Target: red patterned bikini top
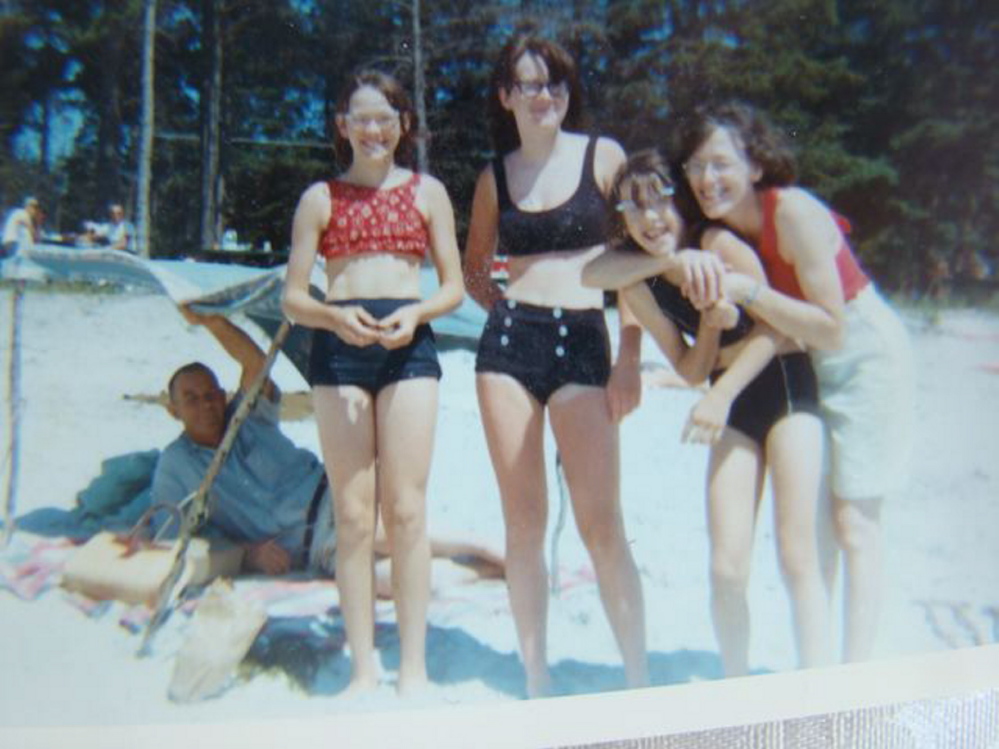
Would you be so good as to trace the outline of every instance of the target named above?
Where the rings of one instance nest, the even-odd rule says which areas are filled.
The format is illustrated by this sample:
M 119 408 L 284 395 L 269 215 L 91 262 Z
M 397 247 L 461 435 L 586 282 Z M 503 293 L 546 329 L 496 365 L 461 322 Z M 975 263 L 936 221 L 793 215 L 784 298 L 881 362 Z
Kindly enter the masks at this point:
M 415 256 L 421 259 L 426 255 L 429 244 L 429 234 L 425 219 L 416 207 L 415 198 L 419 183 L 419 175 L 415 173 L 405 183 L 387 190 L 356 185 L 332 179 L 328 183 L 331 199 L 331 219 L 319 239 L 318 253 L 329 258 L 375 253 L 389 253 Z
M 794 266 L 783 259 L 779 254 L 775 218 L 776 207 L 779 189 L 771 188 L 762 192 L 763 218 L 763 225 L 757 250 L 770 285 L 775 289 L 798 299 L 804 300 L 804 294 L 798 282 Z M 830 212 L 840 229 L 842 236 L 840 247 L 835 258 L 845 301 L 851 301 L 869 282 L 869 278 L 860 267 L 846 238 L 851 229 L 850 221 L 831 210 Z

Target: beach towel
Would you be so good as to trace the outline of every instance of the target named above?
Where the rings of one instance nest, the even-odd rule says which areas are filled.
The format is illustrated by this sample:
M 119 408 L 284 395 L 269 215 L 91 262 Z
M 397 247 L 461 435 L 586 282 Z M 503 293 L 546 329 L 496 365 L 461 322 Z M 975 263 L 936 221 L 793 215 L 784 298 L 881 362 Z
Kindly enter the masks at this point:
M 161 451 L 155 449 L 124 454 L 106 459 L 101 465 L 101 473 L 77 495 L 76 505 L 73 509 L 43 508 L 22 515 L 15 522 L 19 530 L 47 537 L 63 537 L 78 541 L 85 541 L 101 531 L 119 532 L 131 529 L 150 505 L 152 476 Z

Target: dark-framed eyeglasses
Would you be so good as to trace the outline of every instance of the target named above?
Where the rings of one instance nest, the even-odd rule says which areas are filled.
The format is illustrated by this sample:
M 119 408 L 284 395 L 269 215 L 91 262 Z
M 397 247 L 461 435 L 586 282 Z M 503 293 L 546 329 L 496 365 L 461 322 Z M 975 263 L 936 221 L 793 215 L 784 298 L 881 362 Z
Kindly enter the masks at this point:
M 533 98 L 540 96 L 543 91 L 547 90 L 550 96 L 554 99 L 563 99 L 568 97 L 569 93 L 569 85 L 564 81 L 557 82 L 523 81 L 516 81 L 514 85 L 524 97 Z

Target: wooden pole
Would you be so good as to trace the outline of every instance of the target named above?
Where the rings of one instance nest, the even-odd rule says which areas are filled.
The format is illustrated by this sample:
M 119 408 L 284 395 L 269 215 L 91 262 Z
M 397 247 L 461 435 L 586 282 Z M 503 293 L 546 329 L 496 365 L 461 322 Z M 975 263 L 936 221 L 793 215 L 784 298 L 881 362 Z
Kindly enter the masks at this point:
M 20 338 L 25 282 L 18 279 L 15 283 L 11 304 L 11 328 L 10 359 L 8 373 L 8 409 L 9 419 L 8 466 L 9 470 L 4 505 L 4 525 L 2 539 L 2 549 L 7 547 L 15 529 L 15 519 L 17 488 L 19 470 L 21 397 L 20 388 Z
M 241 425 L 253 408 L 273 365 L 280 347 L 292 327 L 289 321 L 284 320 L 275 335 L 261 370 L 245 394 L 236 411 L 231 418 L 221 441 L 206 472 L 205 476 L 184 516 L 175 558 L 170 571 L 161 585 L 157 598 L 157 604 L 145 632 L 138 654 L 144 656 L 149 654 L 153 637 L 168 617 L 170 604 L 174 591 L 183 573 L 188 546 L 195 530 L 207 519 L 209 512 L 209 491 L 229 452 Z

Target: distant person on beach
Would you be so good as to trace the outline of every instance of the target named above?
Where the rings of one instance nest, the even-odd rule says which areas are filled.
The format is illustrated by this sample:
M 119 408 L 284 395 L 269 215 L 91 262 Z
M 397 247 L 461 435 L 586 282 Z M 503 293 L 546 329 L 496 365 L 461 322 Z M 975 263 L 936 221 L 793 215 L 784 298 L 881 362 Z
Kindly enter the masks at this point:
M 121 204 L 115 203 L 110 205 L 109 210 L 110 222 L 107 228 L 106 238 L 111 249 L 135 253 L 135 232 L 133 224 L 126 220 L 124 208 Z
M 692 386 L 710 378 L 711 387 L 693 408 L 682 434 L 683 440 L 711 445 L 707 481 L 707 515 L 710 540 L 711 611 L 726 676 L 749 674 L 750 620 L 747 593 L 756 523 L 765 478 L 769 470 L 774 502 L 774 523 L 782 575 L 790 597 L 799 665 L 809 667 L 828 664 L 830 649 L 828 603 L 820 567 L 815 528 L 822 470 L 823 426 L 818 414 L 818 385 L 808 356 L 798 344 L 750 318 L 724 298 L 700 312 L 685 298 L 670 276 L 684 277 L 682 249 L 702 244 L 730 267 L 764 283 L 763 269 L 752 250 L 726 230 L 694 224 L 698 216 L 689 195 L 678 195 L 670 169 L 657 151 L 649 150 L 633 153 L 617 176 L 612 194 L 620 218 L 618 247 L 593 260 L 583 272 L 583 282 L 607 289 L 617 289 L 676 370 Z M 645 278 L 654 266 L 660 272 Z
M 403 695 L 426 685 L 426 618 L 430 588 L 430 550 L 426 522 L 426 490 L 434 442 L 441 371 L 430 321 L 456 308 L 464 295 L 451 201 L 442 183 L 431 175 L 416 173 L 400 164 L 409 158 L 417 127 L 411 100 L 396 79 L 369 69 L 349 76 L 335 107 L 335 149 L 346 169 L 337 178 L 313 184 L 303 193 L 295 213 L 283 307 L 290 320 L 314 329 L 309 375 L 325 466 L 333 489 L 337 534 L 336 564 L 346 631 L 352 659 L 351 691 L 376 688 L 378 679 L 374 658 L 373 543 L 378 515 L 382 516 L 391 549 L 394 594 L 401 644 L 401 657 L 397 689 Z M 425 300 L 420 297 L 420 266 L 427 258 L 435 265 L 440 287 Z M 310 297 L 309 279 L 319 256 L 324 256 L 327 285 L 324 301 Z
M 202 535 L 223 539 L 243 547 L 245 571 L 279 576 L 295 570 L 305 570 L 334 577 L 336 536 L 329 489 L 321 462 L 308 450 L 295 446 L 279 427 L 280 391 L 269 378 L 248 418 L 242 424 L 232 448 L 211 488 L 211 511 Z M 231 418 L 249 385 L 255 381 L 265 363 L 265 355 L 245 332 L 223 316 L 201 315 L 184 306 L 179 307 L 188 323 L 205 327 L 241 367 L 240 388 L 229 403 L 213 371 L 200 362 L 186 365 L 175 371 L 168 384 L 168 410 L 183 424 L 183 433 L 165 448 L 156 466 L 152 487 L 153 503 L 180 504 L 200 487 Z M 431 538 L 432 555 L 444 558 L 464 557 L 473 562 L 483 563 L 502 575 L 502 556 L 483 544 L 459 538 Z M 380 527 L 375 542 L 376 554 L 387 555 L 388 542 Z M 391 596 L 390 588 L 380 576 L 378 583 L 379 595 Z
M 12 257 L 21 249 L 29 249 L 39 240 L 43 216 L 41 206 L 38 200 L 33 197 L 27 197 L 24 202 L 23 206 L 12 210 L 6 218 L 3 231 L 3 251 L 0 260 Z
M 845 563 L 843 659 L 850 662 L 869 658 L 875 641 L 882 598 L 882 567 L 881 508 L 886 497 L 904 486 L 913 421 L 914 377 L 908 334 L 858 263 L 846 238 L 850 225 L 808 191 L 794 185 L 796 162 L 780 134 L 759 112 L 741 103 L 703 107 L 684 120 L 676 155 L 699 206 L 708 219 L 724 225 L 752 244 L 766 271 L 767 283 L 737 270 L 724 274 L 722 293 L 759 320 L 808 347 L 819 381 L 822 412 L 830 442 L 833 524 Z M 713 294 L 691 288 L 692 301 L 700 307 L 714 302 Z
M 615 140 L 578 133 L 584 111 L 576 61 L 557 43 L 529 35 L 516 35 L 504 46 L 493 70 L 488 102 L 496 159 L 481 172 L 475 187 L 465 259 L 465 276 L 470 295 L 489 313 L 476 356 L 476 383 L 481 416 L 503 506 L 506 531 L 507 581 L 530 697 L 552 692 L 547 656 L 548 573 L 543 555 L 549 506 L 543 443 L 546 413 L 562 460 L 578 530 L 593 562 L 602 601 L 623 659 L 627 685 L 637 688 L 648 684 L 643 593 L 625 531 L 620 498 L 618 421 L 637 405 L 640 394 L 639 359 L 640 327 L 624 324 L 618 359 L 613 368 L 601 291 L 583 286 L 580 276 L 585 263 L 604 249 L 611 228 L 607 195 L 625 153 Z M 498 245 L 509 257 L 509 281 L 504 292 L 489 275 Z

